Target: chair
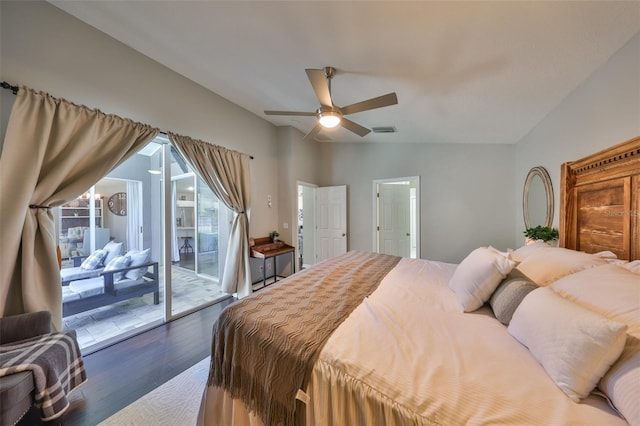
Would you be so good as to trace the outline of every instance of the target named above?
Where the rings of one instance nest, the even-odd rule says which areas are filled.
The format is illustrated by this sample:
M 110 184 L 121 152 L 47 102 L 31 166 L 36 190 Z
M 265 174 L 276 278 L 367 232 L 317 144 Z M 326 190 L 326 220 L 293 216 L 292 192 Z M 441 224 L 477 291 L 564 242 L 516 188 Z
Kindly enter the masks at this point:
M 100 248 L 104 247 L 110 240 L 110 228 L 101 228 L 97 227 L 94 229 L 95 235 L 95 247 Z M 83 235 L 83 244 L 82 248 L 77 250 L 79 256 L 88 256 L 90 253 L 90 242 L 91 232 L 88 230 L 86 230 Z
M 32 372 L 27 371 L 0 377 L 0 425 L 12 425 L 19 421 L 34 403 L 34 381 Z M 51 332 L 51 314 L 45 310 L 39 312 L 23 314 L 0 318 L 0 345 L 14 342 L 49 333 Z
M 0 367 L 0 425 L 13 425 L 21 419 L 35 403 L 38 408 L 41 420 L 49 422 L 63 416 L 69 405 L 68 395 L 87 381 L 87 377 L 75 330 L 66 330 L 58 332 L 51 332 L 51 316 L 48 311 L 35 312 L 0 318 Z M 35 374 L 40 380 L 35 380 Z

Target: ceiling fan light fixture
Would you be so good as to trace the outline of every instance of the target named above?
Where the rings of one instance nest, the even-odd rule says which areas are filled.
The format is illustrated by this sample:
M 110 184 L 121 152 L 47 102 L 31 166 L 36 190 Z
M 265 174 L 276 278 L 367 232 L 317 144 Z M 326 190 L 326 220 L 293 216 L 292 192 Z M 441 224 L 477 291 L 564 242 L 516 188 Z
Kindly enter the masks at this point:
M 341 121 L 341 115 L 336 111 L 322 111 L 318 113 L 318 121 L 322 127 L 329 129 L 333 128 L 339 125 Z

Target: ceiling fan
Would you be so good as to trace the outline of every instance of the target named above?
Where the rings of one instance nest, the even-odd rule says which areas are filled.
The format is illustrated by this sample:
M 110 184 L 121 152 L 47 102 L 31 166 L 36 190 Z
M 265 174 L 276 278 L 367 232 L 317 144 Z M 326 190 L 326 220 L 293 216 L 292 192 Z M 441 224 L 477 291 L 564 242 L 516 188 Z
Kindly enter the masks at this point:
M 355 113 L 397 104 L 398 103 L 396 93 L 391 93 L 342 107 L 335 106 L 331 98 L 331 80 L 334 76 L 336 71 L 335 68 L 329 66 L 322 69 L 304 69 L 320 103 L 320 107 L 314 112 L 290 111 L 263 111 L 267 115 L 304 116 L 316 116 L 318 123 L 304 138 L 306 139 L 315 137 L 323 128 L 331 129 L 339 125 L 348 130 L 362 137 L 369 133 L 370 130 L 344 117 L 344 116 Z

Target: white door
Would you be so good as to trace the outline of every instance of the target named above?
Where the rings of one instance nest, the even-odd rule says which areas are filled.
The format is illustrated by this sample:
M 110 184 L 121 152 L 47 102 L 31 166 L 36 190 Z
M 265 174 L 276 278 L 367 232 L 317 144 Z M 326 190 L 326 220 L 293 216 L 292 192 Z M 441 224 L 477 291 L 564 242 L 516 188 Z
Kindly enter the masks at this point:
M 345 253 L 347 249 L 347 210 L 346 206 L 347 194 L 346 184 L 341 186 L 325 187 L 317 188 L 316 192 L 317 198 L 316 208 L 317 206 L 316 221 L 317 228 L 316 239 L 316 258 L 318 262 Z
M 381 253 L 405 257 L 411 257 L 411 208 L 410 187 L 407 181 L 407 184 L 389 183 L 381 183 L 378 187 L 378 251 Z

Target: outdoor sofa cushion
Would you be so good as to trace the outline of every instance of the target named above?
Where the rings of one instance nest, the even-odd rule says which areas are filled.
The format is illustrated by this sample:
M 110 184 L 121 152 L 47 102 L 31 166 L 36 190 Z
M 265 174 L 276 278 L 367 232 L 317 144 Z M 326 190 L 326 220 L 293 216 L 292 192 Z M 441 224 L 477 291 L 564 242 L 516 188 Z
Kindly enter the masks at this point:
M 102 267 L 96 269 L 90 270 L 85 269 L 80 267 L 74 267 L 70 268 L 65 268 L 60 270 L 61 281 L 64 283 L 74 280 L 79 280 L 87 278 L 99 277 L 104 268 Z
M 63 288 L 63 296 L 62 294 L 63 303 L 68 301 L 75 300 L 82 298 L 87 298 L 105 293 L 105 288 L 104 283 L 104 279 L 101 275 L 100 277 L 74 281 L 71 282 L 67 288 Z M 130 287 L 144 283 L 144 279 L 133 280 L 129 279 L 125 279 L 114 283 L 114 289 L 118 290 Z

